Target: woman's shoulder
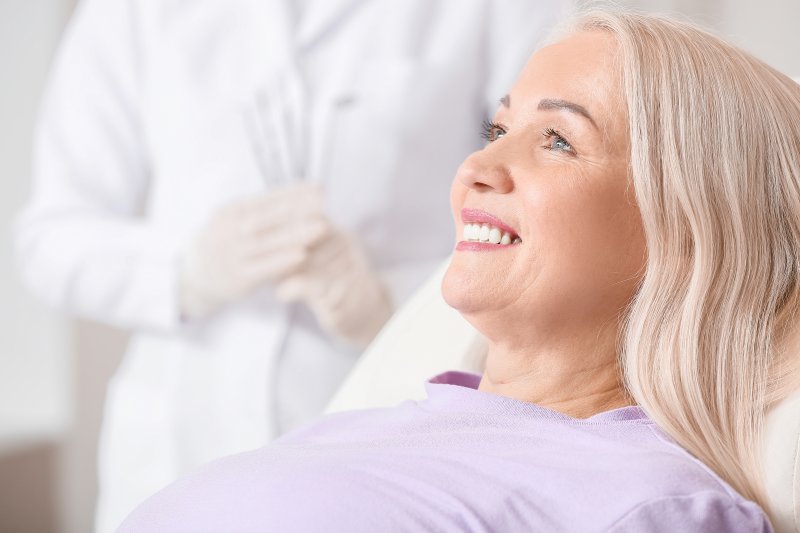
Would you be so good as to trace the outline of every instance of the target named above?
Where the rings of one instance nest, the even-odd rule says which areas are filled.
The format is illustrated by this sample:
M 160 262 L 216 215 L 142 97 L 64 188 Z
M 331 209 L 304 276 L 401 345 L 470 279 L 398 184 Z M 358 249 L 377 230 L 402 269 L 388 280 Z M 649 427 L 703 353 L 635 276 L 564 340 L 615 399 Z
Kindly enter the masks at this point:
M 647 531 L 653 533 L 682 531 L 744 533 L 769 533 L 773 531 L 767 516 L 756 503 L 715 490 L 706 490 L 687 494 L 670 495 L 649 499 L 640 503 L 624 514 L 608 529 L 608 533 L 619 533 Z
M 639 498 L 620 514 L 618 519 L 608 531 L 617 533 L 639 531 L 663 532 L 671 531 L 771 532 L 772 528 L 764 511 L 755 503 L 744 498 L 710 468 L 685 450 L 655 424 L 648 424 L 648 430 L 651 437 L 640 442 L 643 453 L 634 455 L 630 462 L 628 475 L 638 478 Z

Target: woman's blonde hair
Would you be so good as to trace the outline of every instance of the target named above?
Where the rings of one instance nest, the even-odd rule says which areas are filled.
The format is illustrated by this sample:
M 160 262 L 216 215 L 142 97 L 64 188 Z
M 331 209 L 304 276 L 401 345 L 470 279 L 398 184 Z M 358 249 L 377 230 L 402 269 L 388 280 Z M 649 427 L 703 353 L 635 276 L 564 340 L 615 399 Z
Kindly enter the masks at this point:
M 760 448 L 765 410 L 796 385 L 788 381 L 798 371 L 798 358 L 792 337 L 800 297 L 800 87 L 788 77 L 694 25 L 663 18 L 620 11 L 597 9 L 579 14 L 572 29 L 609 31 L 618 42 L 618 65 L 627 108 L 630 139 L 630 172 L 644 227 L 648 255 L 644 276 L 628 312 L 620 349 L 623 378 L 628 392 L 663 430 L 722 477 L 741 494 L 769 510 L 761 477 Z

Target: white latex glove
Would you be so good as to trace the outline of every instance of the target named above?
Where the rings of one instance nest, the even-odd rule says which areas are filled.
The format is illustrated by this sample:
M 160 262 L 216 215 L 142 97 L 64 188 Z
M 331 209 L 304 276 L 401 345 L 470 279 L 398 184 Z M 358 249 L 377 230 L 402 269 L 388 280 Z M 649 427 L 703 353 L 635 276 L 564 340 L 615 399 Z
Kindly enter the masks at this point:
M 186 318 L 203 318 L 223 305 L 240 298 L 265 285 L 272 284 L 300 268 L 308 258 L 309 247 L 322 238 L 328 228 L 324 214 L 323 197 L 319 187 L 306 184 L 298 184 L 278 189 L 259 197 L 234 203 L 218 210 L 191 243 L 181 258 L 179 266 L 179 293 L 182 316 Z
M 366 347 L 393 313 L 392 304 L 388 291 L 373 269 L 355 238 L 331 226 L 322 239 L 310 249 L 310 256 L 306 264 L 295 273 L 278 284 L 277 296 L 284 301 L 303 301 L 308 305 L 323 328 L 331 334 L 344 340 L 358 348 Z

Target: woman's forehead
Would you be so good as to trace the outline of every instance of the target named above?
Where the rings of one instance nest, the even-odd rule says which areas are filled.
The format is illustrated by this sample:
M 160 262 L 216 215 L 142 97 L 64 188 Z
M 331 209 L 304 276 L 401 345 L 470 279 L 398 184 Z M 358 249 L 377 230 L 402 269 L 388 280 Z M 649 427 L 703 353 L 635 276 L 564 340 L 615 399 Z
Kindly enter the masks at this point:
M 551 102 L 564 102 L 570 104 L 563 107 L 567 110 L 578 111 L 583 115 L 589 115 L 596 122 L 606 122 L 622 110 L 622 97 L 619 85 L 619 74 L 616 60 L 617 44 L 609 33 L 600 31 L 582 31 L 571 35 L 560 41 L 538 50 L 529 60 L 509 95 L 508 106 L 530 110 L 554 107 Z

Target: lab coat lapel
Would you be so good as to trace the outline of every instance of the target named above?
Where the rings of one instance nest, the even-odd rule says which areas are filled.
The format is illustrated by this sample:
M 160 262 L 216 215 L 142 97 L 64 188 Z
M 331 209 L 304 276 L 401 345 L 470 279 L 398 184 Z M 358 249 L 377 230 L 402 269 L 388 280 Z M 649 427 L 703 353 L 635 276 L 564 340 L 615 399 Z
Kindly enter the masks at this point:
M 308 5 L 301 17 L 297 35 L 298 48 L 305 50 L 312 47 L 320 41 L 353 11 L 361 6 L 367 0 L 309 0 Z

